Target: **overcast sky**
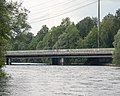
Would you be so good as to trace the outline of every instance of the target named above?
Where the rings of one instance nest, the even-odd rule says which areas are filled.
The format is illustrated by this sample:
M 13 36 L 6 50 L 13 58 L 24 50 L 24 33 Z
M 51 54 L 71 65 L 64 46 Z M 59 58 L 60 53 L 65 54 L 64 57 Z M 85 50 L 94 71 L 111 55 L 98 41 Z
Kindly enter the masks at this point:
M 79 21 L 87 16 L 93 17 L 97 17 L 97 1 L 99 0 L 16 0 L 19 2 L 23 2 L 23 6 L 29 10 L 31 12 L 28 15 L 28 20 L 30 23 L 32 27 L 31 33 L 35 34 L 41 29 L 42 25 L 46 25 L 50 28 L 54 26 L 56 26 L 60 24 L 63 18 L 68 17 L 70 17 L 71 21 L 75 22 L 75 23 L 79 22 Z M 116 10 L 120 8 L 120 0 L 101 0 L 101 19 L 106 15 L 109 13 L 114 14 L 115 14 Z

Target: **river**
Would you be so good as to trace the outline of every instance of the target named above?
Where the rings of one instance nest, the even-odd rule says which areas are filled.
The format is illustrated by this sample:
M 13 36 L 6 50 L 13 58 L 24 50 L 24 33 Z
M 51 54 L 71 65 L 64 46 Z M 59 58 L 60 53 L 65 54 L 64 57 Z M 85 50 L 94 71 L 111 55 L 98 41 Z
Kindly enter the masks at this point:
M 120 96 L 120 69 L 119 67 L 103 66 L 45 66 L 25 65 L 8 65 L 3 68 L 3 69 L 7 75 L 7 78 L 1 79 L 0 80 L 0 96 Z

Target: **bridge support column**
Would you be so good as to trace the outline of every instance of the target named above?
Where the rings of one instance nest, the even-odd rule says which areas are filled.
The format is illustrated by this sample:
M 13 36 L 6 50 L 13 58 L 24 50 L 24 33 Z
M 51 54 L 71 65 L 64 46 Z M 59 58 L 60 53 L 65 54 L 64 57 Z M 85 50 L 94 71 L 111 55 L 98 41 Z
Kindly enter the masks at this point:
M 60 60 L 62 66 L 63 64 L 64 66 L 64 58 L 61 58 L 61 62 Z
M 11 65 L 11 58 L 6 58 L 6 65 Z

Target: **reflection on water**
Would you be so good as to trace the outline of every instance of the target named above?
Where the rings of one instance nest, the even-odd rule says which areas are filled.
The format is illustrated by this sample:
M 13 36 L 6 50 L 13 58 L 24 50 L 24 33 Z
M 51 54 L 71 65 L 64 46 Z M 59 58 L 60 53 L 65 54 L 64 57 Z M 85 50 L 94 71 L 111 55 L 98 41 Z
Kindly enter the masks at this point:
M 8 81 L 4 79 L 0 79 L 0 96 L 10 96 L 120 96 L 120 69 L 116 67 L 100 66 L 26 66 L 28 65 L 17 66 L 11 65 L 13 66 L 7 66 L 4 68 L 5 72 L 11 76 Z

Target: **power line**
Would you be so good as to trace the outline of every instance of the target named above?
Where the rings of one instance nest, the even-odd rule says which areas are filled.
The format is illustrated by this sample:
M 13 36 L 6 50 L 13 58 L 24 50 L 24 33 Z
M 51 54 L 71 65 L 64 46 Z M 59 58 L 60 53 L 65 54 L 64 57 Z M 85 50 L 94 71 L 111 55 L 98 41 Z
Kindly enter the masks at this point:
M 50 0 L 49 1 L 43 2 L 36 5 L 30 6 L 30 8 L 34 8 L 39 6 L 40 5 L 44 5 L 53 1 L 55 1 L 53 0 L 52 1 Z M 28 0 L 28 2 L 29 2 L 29 1 Z M 34 2 L 35 2 L 35 1 L 34 0 Z
M 46 6 L 43 8 L 41 9 L 34 10 L 35 13 L 31 14 L 31 15 L 34 15 L 37 14 L 38 12 L 42 12 L 43 13 L 43 12 L 46 12 L 47 10 L 52 9 L 55 7 L 59 6 L 59 5 L 65 5 L 66 4 L 72 3 L 73 1 L 77 1 L 77 0 L 72 0 L 71 1 L 69 0 L 69 2 L 66 2 L 66 3 L 65 2 L 62 2 L 53 5 L 55 5 L 47 6 L 47 9 Z M 39 5 L 44 5 L 44 4 L 50 3 L 51 1 L 47 1 L 43 3 L 41 3 L 37 5 L 34 5 L 34 6 L 30 6 L 30 8 L 35 8 L 35 7 L 39 7 Z M 115 1 L 115 2 L 120 2 L 120 0 L 115 0 L 113 1 L 113 0 L 101 0 L 101 1 L 106 2 L 106 1 L 114 2 Z M 90 0 L 86 0 L 86 1 L 90 1 Z M 36 13 L 35 11 L 37 11 Z M 53 0 L 52 0 L 53 1 Z M 45 9 L 45 10 L 44 10 Z
M 80 3 L 77 3 L 77 5 L 72 5 L 72 6 L 69 6 L 66 8 L 56 12 L 62 13 L 64 11 L 68 10 L 67 12 L 72 10 L 68 10 L 67 10 L 72 8 L 73 11 L 73 7 L 77 7 L 78 8 L 78 7 L 81 7 L 80 4 L 82 4 L 82 3 L 86 3 L 88 0 L 85 0 L 85 1 L 81 2 Z M 39 17 L 38 18 L 31 19 L 31 22 L 32 20 L 43 19 Z M 47 17 L 44 15 L 44 16 L 40 16 L 44 18 L 44 16 Z M 49 14 L 47 15 L 48 16 Z M 78 7 L 77 6 L 78 6 Z M 75 9 L 75 8 L 74 8 Z M 65 13 L 65 12 L 64 12 Z
M 50 19 L 57 17 L 58 17 L 65 14 L 70 13 L 77 10 L 88 6 L 93 4 L 97 2 L 98 1 L 95 1 L 90 3 L 79 7 L 66 12 L 59 14 L 58 14 L 54 16 L 53 16 L 43 19 L 38 18 L 33 20 L 38 20 L 37 21 L 29 22 L 31 23 L 35 23 L 40 21 L 44 21 Z M 36 19 L 41 19 L 39 20 Z
M 60 13 L 62 11 L 62 12 L 66 10 L 71 9 L 72 7 L 76 7 L 78 5 L 78 2 L 77 5 L 75 5 L 73 6 L 73 3 L 72 6 L 70 6 L 62 10 L 59 11 L 56 11 Z M 45 18 L 44 17 L 46 17 L 50 15 L 49 13 L 46 13 L 47 14 L 46 16 L 44 15 L 40 17 L 31 19 L 31 22 L 32 20 L 36 20 L 41 18 L 42 19 L 41 17 Z M 75 0 L 72 0 L 69 2 L 64 3 L 65 6 L 66 4 L 72 3 L 73 1 L 75 1 Z M 86 1 L 88 1 L 88 0 L 85 0 L 85 1 L 79 3 L 79 4 L 85 3 Z M 31 15 L 39 14 L 39 13 L 36 13 Z M 49 10 L 44 11 L 45 12 Z M 51 9 L 49 9 L 50 11 Z M 77 0 L 76 0 L 77 1 Z M 53 8 L 52 8 L 53 9 Z M 54 11 L 54 10 L 53 10 Z
M 38 21 L 29 22 L 32 23 L 37 23 L 38 22 L 47 20 L 58 17 L 65 14 L 70 13 L 72 12 L 80 9 L 88 6 L 93 4 L 97 2 L 98 1 L 93 1 L 95 2 L 92 2 L 88 4 L 78 7 L 69 11 L 61 13 L 62 14 L 58 14 L 54 16 L 53 16 L 43 19 L 38 20 L 36 19 Z
M 78 6 L 81 6 L 79 5 L 88 1 L 89 0 L 85 0 L 85 1 L 78 3 L 77 4 L 77 5 L 76 5 L 71 4 L 73 5 L 66 8 L 59 11 L 56 11 L 60 13 L 64 11 L 72 8 L 73 7 L 77 7 L 78 4 Z M 40 17 L 32 19 L 31 18 L 31 22 L 33 20 L 41 19 L 50 15 L 48 14 L 50 13 L 46 13 L 47 15 L 46 16 L 44 15 Z M 66 3 L 70 3 L 72 2 L 68 2 L 64 3 L 65 6 Z M 51 10 L 50 8 L 49 10 Z M 38 12 L 37 14 L 39 14 Z M 35 15 L 34 13 L 33 15 Z M 72 0 L 72 1 L 73 1 L 74 0 Z M 78 0 L 76 0 L 76 1 L 77 1 Z M 48 10 L 47 9 L 47 11 L 48 11 Z M 54 11 L 54 10 L 53 9 L 53 11 Z M 41 18 L 41 17 L 42 17 L 43 18 Z
M 46 7 L 42 10 L 41 9 L 39 10 L 38 8 L 37 10 L 34 11 L 38 11 L 30 15 L 34 15 L 34 14 L 37 14 L 38 12 L 40 12 L 42 13 L 55 8 L 59 6 L 65 5 L 73 2 L 73 1 L 75 1 L 75 0 L 72 0 L 68 2 L 61 2 L 61 3 L 57 3 L 58 4 L 52 5 L 46 8 Z M 77 0 L 76 0 L 77 1 Z

